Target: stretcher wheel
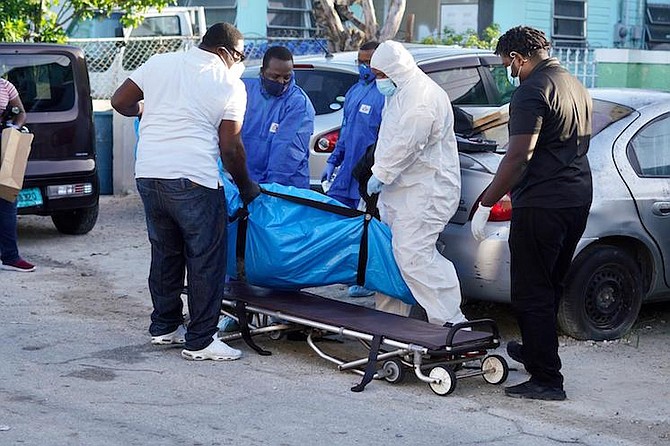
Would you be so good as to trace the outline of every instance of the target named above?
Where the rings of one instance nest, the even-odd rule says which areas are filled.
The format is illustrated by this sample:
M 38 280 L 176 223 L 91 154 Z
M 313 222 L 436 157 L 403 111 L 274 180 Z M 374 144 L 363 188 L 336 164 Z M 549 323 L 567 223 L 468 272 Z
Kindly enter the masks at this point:
M 271 340 L 276 341 L 277 341 L 283 338 L 284 334 L 282 331 L 278 330 L 274 331 L 272 331 L 268 332 L 268 336 Z
M 405 377 L 405 370 L 401 361 L 397 359 L 391 359 L 383 362 L 383 370 L 385 373 L 384 379 L 388 382 L 394 384 L 399 383 L 403 381 Z
M 438 366 L 431 369 L 428 377 L 440 380 L 437 382 L 429 383 L 431 390 L 438 395 L 445 396 L 451 393 L 455 390 L 457 381 L 455 372 L 450 367 L 444 367 Z
M 482 376 L 486 382 L 496 385 L 505 382 L 508 376 L 509 368 L 507 362 L 502 356 L 496 355 L 489 355 L 483 359 L 481 364 Z

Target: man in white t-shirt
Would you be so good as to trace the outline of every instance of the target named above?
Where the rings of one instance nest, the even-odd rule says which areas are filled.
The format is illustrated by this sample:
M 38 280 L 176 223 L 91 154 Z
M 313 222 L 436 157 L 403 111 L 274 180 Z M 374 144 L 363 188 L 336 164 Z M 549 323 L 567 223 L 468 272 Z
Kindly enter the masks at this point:
M 218 22 L 208 29 L 200 45 L 187 51 L 154 55 L 124 82 L 112 96 L 112 107 L 124 116 L 141 116 L 135 175 L 138 190 L 144 204 L 148 233 L 152 251 L 149 284 L 153 305 L 150 328 L 151 342 L 158 345 L 184 344 L 183 358 L 195 360 L 233 360 L 241 357 L 241 352 L 227 345 L 217 337 L 226 266 L 226 211 L 225 198 L 219 182 L 217 161 L 219 157 L 238 186 L 243 202 L 248 203 L 259 194 L 259 187 L 249 179 L 241 133 L 246 104 L 245 88 L 239 77 L 244 68 L 244 43 L 242 34 L 232 25 Z M 190 319 L 189 328 L 184 328 L 181 295 L 186 272 L 188 276 L 188 304 Z

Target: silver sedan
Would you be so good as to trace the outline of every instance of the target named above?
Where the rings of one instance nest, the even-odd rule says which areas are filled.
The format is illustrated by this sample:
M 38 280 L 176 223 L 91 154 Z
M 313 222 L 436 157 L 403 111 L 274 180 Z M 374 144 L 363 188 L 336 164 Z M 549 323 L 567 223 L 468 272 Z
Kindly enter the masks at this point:
M 593 178 L 593 202 L 585 232 L 577 248 L 568 277 L 558 316 L 560 328 L 567 334 L 579 339 L 614 339 L 622 336 L 633 326 L 643 301 L 670 300 L 670 94 L 656 91 L 613 89 L 591 89 L 594 104 L 593 131 L 589 155 Z M 491 230 L 489 237 L 481 243 L 475 242 L 470 231 L 470 219 L 481 195 L 493 177 L 503 153 L 484 151 L 461 153 L 462 193 L 459 210 L 440 236 L 437 249 L 453 262 L 458 270 L 464 297 L 492 301 L 509 301 L 510 293 L 508 236 L 511 211 L 507 197 L 494 206 L 487 228 Z M 502 136 L 499 146 L 503 147 L 505 142 Z

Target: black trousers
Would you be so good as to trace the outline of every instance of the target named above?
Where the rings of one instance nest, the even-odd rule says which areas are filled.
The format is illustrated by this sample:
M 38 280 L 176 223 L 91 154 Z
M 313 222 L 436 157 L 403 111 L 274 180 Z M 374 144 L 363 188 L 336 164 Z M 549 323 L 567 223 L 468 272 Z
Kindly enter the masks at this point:
M 511 301 L 520 329 L 523 346 L 522 350 L 525 367 L 534 382 L 553 387 L 562 387 L 561 361 L 558 352 L 557 319 L 558 305 L 564 289 L 564 281 L 577 245 L 584 231 L 590 206 L 583 207 L 551 209 L 545 208 L 514 208 L 512 216 L 509 241 L 511 257 Z

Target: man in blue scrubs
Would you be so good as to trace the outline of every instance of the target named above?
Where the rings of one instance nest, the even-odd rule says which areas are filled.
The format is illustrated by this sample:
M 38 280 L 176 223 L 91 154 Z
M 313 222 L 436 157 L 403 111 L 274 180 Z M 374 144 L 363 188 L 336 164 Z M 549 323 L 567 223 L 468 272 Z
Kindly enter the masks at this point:
M 372 41 L 363 44 L 358 52 L 359 81 L 351 87 L 345 95 L 344 116 L 339 138 L 333 152 L 328 159 L 326 166 L 322 174 L 322 181 L 332 181 L 327 195 L 352 208 L 357 208 L 360 198 L 358 181 L 352 176 L 352 170 L 365 153 L 367 148 L 376 142 L 381 120 L 381 116 L 384 105 L 384 97 L 377 89 L 374 81 L 375 76 L 370 67 L 370 60 L 379 43 Z M 336 176 L 332 179 L 335 169 L 339 165 L 339 170 Z
M 376 87 L 375 76 L 370 67 L 370 61 L 375 50 L 379 46 L 378 42 L 371 41 L 363 44 L 359 49 L 358 53 L 359 81 L 351 87 L 345 95 L 344 110 L 344 116 L 340 133 L 335 149 L 328 159 L 326 166 L 322 174 L 322 181 L 333 181 L 326 194 L 351 208 L 357 209 L 360 200 L 359 185 L 357 180 L 352 176 L 352 171 L 365 152 L 368 147 L 376 142 L 381 122 L 381 117 L 385 98 Z M 369 296 L 375 293 L 358 285 L 354 285 L 349 288 L 349 297 L 362 297 Z M 339 165 L 339 170 L 333 179 L 334 171 Z
M 243 79 L 247 92 L 247 104 L 242 133 L 242 138 L 247 154 L 247 163 L 252 180 L 261 183 L 275 183 L 303 188 L 310 188 L 308 163 L 310 138 L 313 132 L 315 111 L 307 95 L 295 82 L 293 74 L 293 55 L 286 47 L 274 46 L 265 52 L 259 78 Z

